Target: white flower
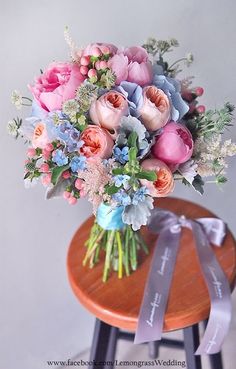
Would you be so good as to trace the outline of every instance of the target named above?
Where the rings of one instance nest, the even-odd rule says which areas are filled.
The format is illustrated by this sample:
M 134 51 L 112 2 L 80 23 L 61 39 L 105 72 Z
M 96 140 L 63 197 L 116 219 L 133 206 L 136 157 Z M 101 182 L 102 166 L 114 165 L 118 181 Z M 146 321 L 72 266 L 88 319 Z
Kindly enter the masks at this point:
M 7 129 L 8 133 L 14 137 L 17 137 L 18 135 L 18 126 L 15 120 L 10 120 L 7 125 Z
M 72 99 L 71 99 L 67 101 L 63 104 L 63 106 L 62 110 L 64 114 L 65 114 L 69 117 L 72 122 L 75 122 L 76 120 L 76 115 L 79 110 L 79 104 L 76 100 Z
M 191 53 L 187 53 L 186 56 L 186 62 L 187 66 L 190 66 L 194 60 L 193 54 Z
M 23 102 L 21 94 L 16 90 L 14 90 L 11 95 L 11 101 L 15 106 L 19 111 L 22 107 Z
M 178 167 L 178 170 L 183 177 L 184 177 L 191 185 L 193 181 L 195 176 L 197 175 L 197 169 L 198 165 L 192 160 L 190 160 L 182 164 Z
M 24 179 L 24 185 L 26 189 L 28 189 L 34 187 L 38 182 L 39 178 L 34 177 L 33 179 L 28 179 L 30 178 Z

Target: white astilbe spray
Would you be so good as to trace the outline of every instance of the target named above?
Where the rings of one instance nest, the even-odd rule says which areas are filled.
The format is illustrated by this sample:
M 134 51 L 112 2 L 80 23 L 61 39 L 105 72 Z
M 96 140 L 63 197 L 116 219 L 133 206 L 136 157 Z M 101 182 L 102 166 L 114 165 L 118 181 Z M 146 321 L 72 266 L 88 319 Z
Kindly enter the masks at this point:
M 67 25 L 64 30 L 64 36 L 65 40 L 68 45 L 70 49 L 70 54 L 73 62 L 78 62 L 80 60 L 82 51 L 80 48 L 78 48 L 75 42 L 72 38 L 69 32 L 69 29 Z
M 211 138 L 206 140 L 202 137 L 198 138 L 195 143 L 194 153 L 195 159 L 195 163 L 198 165 L 197 170 L 198 174 L 204 177 L 216 175 L 225 173 L 225 170 L 228 166 L 225 158 L 236 155 L 236 144 L 232 143 L 231 139 L 222 142 L 222 135 L 218 134 L 214 134 Z

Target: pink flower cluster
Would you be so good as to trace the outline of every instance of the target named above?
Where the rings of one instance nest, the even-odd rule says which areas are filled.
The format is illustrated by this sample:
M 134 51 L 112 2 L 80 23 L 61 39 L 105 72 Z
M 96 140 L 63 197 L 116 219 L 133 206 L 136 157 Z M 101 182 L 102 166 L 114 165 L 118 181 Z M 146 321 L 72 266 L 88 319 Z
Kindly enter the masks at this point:
M 64 63 L 52 63 L 29 87 L 34 97 L 34 101 L 40 112 L 38 119 L 35 124 L 31 142 L 32 146 L 28 151 L 28 158 L 34 158 L 39 148 L 44 162 L 39 168 L 43 184 L 47 186 L 51 183 L 52 175 L 51 171 L 56 160 L 55 155 L 59 155 L 60 165 L 68 164 L 65 171 L 61 175 L 62 179 L 69 181 L 74 176 L 68 163 L 74 157 L 68 155 L 68 160 L 64 155 L 61 139 L 53 146 L 46 117 L 52 112 L 62 111 L 64 103 L 70 100 L 77 99 L 79 89 L 83 82 L 101 86 L 100 81 L 102 76 L 106 79 L 106 73 L 114 78 L 113 87 L 107 89 L 91 100 L 89 108 L 85 113 L 86 127 L 78 133 L 82 144 L 75 153 L 77 157 L 82 156 L 88 161 L 114 158 L 114 149 L 123 117 L 129 117 L 131 113 L 131 108 L 135 110 L 135 116 L 143 126 L 148 135 L 155 137 L 154 141 L 145 158 L 139 163 L 144 170 L 155 171 L 158 179 L 154 182 L 142 179 L 140 183 L 148 188 L 152 196 L 163 197 L 173 191 L 174 185 L 173 173 L 179 165 L 189 160 L 193 154 L 194 142 L 191 134 L 184 124 L 172 120 L 173 100 L 171 93 L 176 93 L 176 83 L 171 87 L 175 90 L 170 93 L 155 81 L 155 70 L 146 50 L 142 47 L 136 46 L 125 48 L 118 48 L 112 44 L 102 43 L 89 44 L 81 53 L 78 60 Z M 182 95 L 177 96 L 177 105 L 188 104 L 191 111 L 195 110 L 198 114 L 205 109 L 201 106 L 196 107 L 195 96 L 200 96 L 204 91 L 199 88 L 193 92 L 186 89 L 182 89 Z M 85 179 L 77 178 L 70 190 L 64 190 L 63 197 L 71 204 L 76 204 L 78 196 L 84 196 L 88 190 L 85 191 L 84 183 Z M 162 75 L 163 86 L 170 83 Z

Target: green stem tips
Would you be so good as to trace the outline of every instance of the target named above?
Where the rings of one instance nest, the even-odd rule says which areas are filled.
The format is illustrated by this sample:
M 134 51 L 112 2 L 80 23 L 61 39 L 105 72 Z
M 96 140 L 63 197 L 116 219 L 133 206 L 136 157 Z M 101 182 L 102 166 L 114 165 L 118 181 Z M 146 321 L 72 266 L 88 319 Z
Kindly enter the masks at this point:
M 146 245 L 138 231 L 133 231 L 131 227 L 127 225 L 123 230 L 105 230 L 95 222 L 90 232 L 90 236 L 85 245 L 87 249 L 83 263 L 84 267 L 88 263 L 90 268 L 94 267 L 95 264 L 99 262 L 101 251 L 105 252 L 105 257 L 103 273 L 103 282 L 106 282 L 113 268 L 113 270 L 118 273 L 118 278 L 121 279 L 124 275 L 129 276 L 131 272 L 137 270 L 138 260 L 137 254 L 139 249 L 142 249 L 148 255 L 148 250 Z

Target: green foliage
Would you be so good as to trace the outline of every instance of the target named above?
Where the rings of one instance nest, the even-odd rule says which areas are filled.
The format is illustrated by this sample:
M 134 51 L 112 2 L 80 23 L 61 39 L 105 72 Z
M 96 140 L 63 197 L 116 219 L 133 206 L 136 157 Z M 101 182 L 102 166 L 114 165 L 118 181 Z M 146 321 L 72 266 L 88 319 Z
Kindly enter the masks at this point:
M 56 185 L 59 179 L 63 172 L 69 168 L 69 165 L 68 164 L 63 166 L 58 167 L 58 166 L 53 168 L 52 170 L 52 174 L 51 181 L 53 185 Z
M 157 180 L 157 176 L 155 172 L 153 171 L 140 171 L 140 172 L 136 174 L 136 178 L 141 179 L 145 179 L 149 181 L 152 181 L 153 182 Z
M 194 189 L 202 195 L 203 195 L 204 191 L 204 181 L 203 181 L 201 176 L 200 175 L 196 175 L 194 178 L 192 185 Z
M 195 190 L 196 191 L 202 195 L 203 195 L 204 191 L 204 182 L 202 178 L 198 173 L 194 178 L 193 182 L 192 183 L 192 184 L 188 182 L 185 178 L 182 179 L 182 183 L 188 186 L 192 186 Z
M 190 66 L 193 61 L 193 56 L 191 53 L 187 53 L 186 56 L 179 59 L 174 62 L 169 66 L 169 64 L 163 57 L 165 54 L 173 51 L 173 48 L 178 47 L 179 45 L 178 41 L 174 38 L 172 38 L 168 40 L 160 40 L 153 38 L 149 38 L 146 42 L 146 43 L 142 45 L 153 58 L 159 66 L 161 66 L 163 70 L 163 73 L 171 77 L 175 77 L 177 74 L 181 72 L 180 66 L 183 62 L 187 65 L 185 66 Z
M 112 195 L 118 192 L 119 190 L 119 188 L 114 185 L 106 185 L 105 187 L 105 191 L 108 195 Z
M 201 136 L 207 139 L 211 137 L 212 135 L 217 134 L 222 134 L 227 127 L 232 126 L 231 121 L 232 123 L 233 116 L 234 106 L 228 102 L 219 110 L 209 110 L 202 114 L 200 114 L 187 122 L 187 126 L 191 132 L 194 138 Z

